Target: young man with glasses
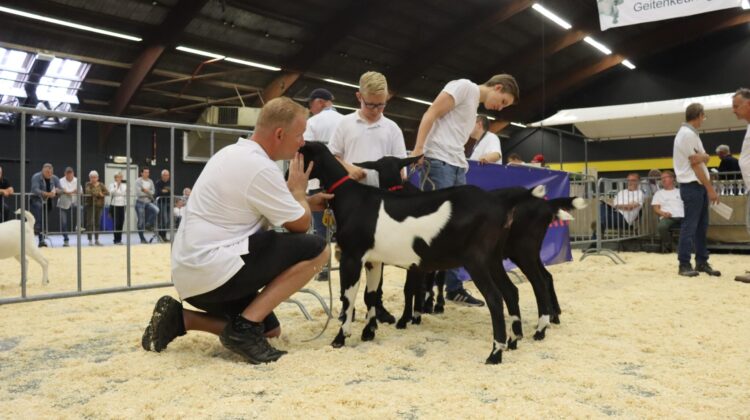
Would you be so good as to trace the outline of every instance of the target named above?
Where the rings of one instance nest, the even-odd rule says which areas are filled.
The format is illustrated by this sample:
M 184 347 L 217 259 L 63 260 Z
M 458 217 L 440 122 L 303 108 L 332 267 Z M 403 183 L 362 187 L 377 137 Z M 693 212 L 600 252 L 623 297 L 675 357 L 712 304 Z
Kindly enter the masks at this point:
M 620 229 L 629 228 L 635 223 L 639 216 L 644 200 L 644 194 L 640 187 L 640 175 L 636 173 L 630 173 L 627 177 L 627 185 L 626 189 L 619 191 L 611 203 L 602 203 L 600 206 L 600 220 L 604 229 Z
M 482 85 L 478 85 L 467 79 L 454 80 L 448 83 L 423 115 L 418 131 L 412 156 L 424 155 L 428 164 L 421 176 L 428 178 L 425 186 L 436 189 L 442 189 L 465 184 L 468 165 L 464 152 L 464 147 L 475 125 L 480 102 L 488 110 L 499 111 L 516 103 L 519 98 L 518 84 L 513 76 L 506 74 L 500 74 L 494 76 Z M 453 302 L 469 306 L 484 306 L 484 302 L 472 296 L 464 289 L 456 269 L 445 272 L 446 297 Z
M 383 115 L 388 97 L 388 88 L 385 76 L 380 73 L 371 71 L 363 74 L 360 79 L 359 91 L 355 94 L 360 103 L 360 109 L 342 118 L 329 143 L 329 149 L 344 166 L 350 177 L 363 183 L 374 186 L 379 186 L 377 171 L 363 169 L 352 164 L 358 162 L 374 161 L 386 156 L 406 157 L 405 141 L 401 130 L 396 123 Z M 378 321 L 391 324 L 395 323 L 395 319 L 382 305 L 376 308 L 376 314 Z M 382 277 L 377 292 L 382 303 Z
M 680 195 L 684 204 L 685 215 L 682 221 L 678 249 L 679 275 L 690 277 L 698 276 L 700 271 L 713 276 L 720 276 L 720 272 L 712 268 L 708 263 L 709 255 L 706 244 L 709 219 L 709 203 L 719 203 L 719 198 L 711 183 L 708 170 L 706 164 L 710 157 L 705 151 L 697 130 L 700 128 L 705 118 L 704 107 L 699 103 L 691 103 L 686 110 L 686 122 L 682 124 L 676 135 L 673 150 L 673 164 L 677 180 L 680 186 Z M 695 250 L 696 265 L 694 270 L 690 262 L 693 249 Z

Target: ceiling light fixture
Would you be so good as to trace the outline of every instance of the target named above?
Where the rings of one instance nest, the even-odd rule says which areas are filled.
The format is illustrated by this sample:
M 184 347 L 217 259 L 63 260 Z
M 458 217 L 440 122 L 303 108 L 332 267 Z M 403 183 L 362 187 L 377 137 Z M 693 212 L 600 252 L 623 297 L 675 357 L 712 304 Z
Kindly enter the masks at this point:
M 522 128 L 526 128 L 526 125 L 522 124 L 523 123 L 511 122 L 510 125 Z
M 750 10 L 750 0 L 743 0 L 741 4 L 742 8 L 745 10 Z
M 411 97 L 404 97 L 404 99 L 414 102 L 430 106 L 431 104 L 432 106 L 432 102 Z
M 226 57 L 225 60 L 226 61 L 238 64 L 246 65 L 247 66 L 259 68 L 272 71 L 280 71 L 281 69 L 280 67 L 272 66 L 260 63 L 239 59 L 231 57 Z
M 634 70 L 636 67 L 633 63 L 626 59 L 624 60 L 620 63 L 631 70 Z
M 605 54 L 610 55 L 612 52 L 609 48 L 599 42 L 588 36 L 584 38 L 585 42 L 591 45 L 597 49 Z
M 142 41 L 142 38 L 103 29 L 93 27 L 76 23 L 32 13 L 1 6 L 0 7 L 0 12 L 6 13 L 27 18 L 46 22 L 85 31 L 97 33 L 103 35 L 124 39 L 137 42 Z
M 535 10 L 564 29 L 568 30 L 572 28 L 572 25 L 552 12 L 537 3 L 536 3 L 531 7 Z
M 359 89 L 359 85 L 354 84 L 341 81 L 335 79 L 325 78 L 324 81 L 331 83 L 345 86 L 355 88 L 355 89 Z
M 225 56 L 205 51 L 184 46 L 179 46 L 175 48 L 177 49 L 177 50 L 185 52 L 203 56 L 216 59 L 221 59 L 225 58 Z

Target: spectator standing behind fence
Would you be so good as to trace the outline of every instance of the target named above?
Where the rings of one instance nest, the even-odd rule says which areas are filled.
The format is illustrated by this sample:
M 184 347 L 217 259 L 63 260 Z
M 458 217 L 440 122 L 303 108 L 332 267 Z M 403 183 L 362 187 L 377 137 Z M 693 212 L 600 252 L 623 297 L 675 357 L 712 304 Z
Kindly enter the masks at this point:
M 72 166 L 65 169 L 64 177 L 60 179 L 61 192 L 57 204 L 60 211 L 60 223 L 64 241 L 62 246 L 69 247 L 69 239 L 68 232 L 72 232 L 77 223 L 77 208 L 79 205 L 79 199 L 81 192 L 81 186 L 73 171 Z
M 721 161 L 717 171 L 721 172 L 740 172 L 740 165 L 738 160 L 732 156 L 730 149 L 728 145 L 721 145 L 716 148 L 716 153 Z
M 659 187 L 658 182 L 661 177 L 662 172 L 658 169 L 651 169 L 648 173 L 647 178 L 642 185 L 642 189 L 646 197 L 653 197 L 660 188 Z
M 49 220 L 54 203 L 54 199 L 60 191 L 60 187 L 59 178 L 53 174 L 53 166 L 49 163 L 45 163 L 41 171 L 34 174 L 31 179 L 31 192 L 30 203 L 31 211 L 35 218 L 34 233 L 38 235 L 39 247 L 46 247 L 45 239 L 45 235 L 48 230 Z
M 313 90 L 306 100 L 312 117 L 308 118 L 306 129 L 303 135 L 305 141 L 319 141 L 328 143 L 337 127 L 343 116 L 334 108 L 333 103 L 334 96 L 326 89 L 319 88 Z M 313 227 L 315 234 L 323 238 L 327 238 L 327 230 L 323 222 L 323 212 L 316 211 L 312 213 L 313 217 Z M 313 195 L 323 191 L 317 179 L 309 180 L 308 187 L 308 195 Z M 322 270 L 316 278 L 321 281 L 328 281 L 330 274 L 328 265 Z
M 476 161 L 482 164 L 502 164 L 502 158 L 501 143 L 499 137 L 489 130 L 490 126 L 489 119 L 483 115 L 478 115 L 476 121 L 474 128 L 471 134 L 472 138 L 476 139 L 473 149 L 469 155 L 468 160 Z
M 744 190 L 748 197 L 746 204 L 746 227 L 750 235 L 750 89 L 746 88 L 742 88 L 737 91 L 733 97 L 733 111 L 738 119 L 744 119 L 748 124 L 747 130 L 742 144 L 739 165 L 744 183 Z M 736 276 L 735 280 L 750 284 L 750 272 L 746 271 L 745 275 Z
M 14 190 L 9 181 L 4 175 L 2 167 L 0 165 L 0 223 L 14 218 L 13 214 L 13 210 L 11 210 L 9 202 Z
M 135 205 L 136 209 L 137 223 L 138 232 L 141 243 L 146 243 L 147 241 L 144 235 L 144 230 L 152 230 L 159 211 L 158 207 L 154 204 L 155 188 L 153 181 L 149 179 L 150 171 L 148 168 L 143 168 L 141 172 L 141 177 L 138 178 L 135 183 L 136 201 Z
M 482 85 L 478 85 L 467 79 L 454 80 L 447 83 L 424 114 L 420 123 L 412 156 L 424 155 L 429 167 L 425 165 L 421 176 L 429 181 L 424 184 L 427 188 L 442 189 L 466 184 L 466 174 L 468 166 L 464 152 L 464 146 L 476 122 L 477 112 L 480 102 L 488 110 L 499 111 L 516 103 L 520 95 L 518 85 L 514 77 L 507 74 L 500 74 L 492 77 Z M 448 299 L 456 303 L 473 306 L 484 306 L 484 302 L 471 296 L 463 286 L 458 274 L 458 270 L 445 271 L 445 283 Z
M 156 202 L 159 209 L 158 224 L 157 223 L 158 233 L 162 240 L 166 242 L 167 238 L 166 234 L 169 229 L 170 225 L 171 204 L 170 201 L 171 190 L 170 179 L 170 173 L 167 169 L 161 170 L 160 179 L 155 184 L 156 198 Z
M 191 188 L 187 187 L 186 186 L 183 190 L 183 194 L 182 197 L 186 204 L 192 192 Z
M 85 190 L 85 215 L 87 235 L 90 245 L 92 241 L 92 233 L 95 240 L 95 245 L 99 246 L 103 245 L 99 241 L 99 233 L 101 225 L 101 217 L 104 206 L 105 196 L 109 195 L 109 191 L 105 185 L 99 181 L 99 175 L 97 171 L 93 170 L 89 173 L 89 182 L 86 183 Z
M 680 196 L 680 191 L 675 188 L 675 177 L 673 171 L 665 170 L 661 175 L 662 188 L 657 191 L 654 195 L 651 203 L 655 213 L 661 217 L 657 226 L 657 231 L 660 237 L 662 252 L 672 252 L 672 239 L 670 233 L 670 229 L 680 224 L 684 215 L 684 205 Z
M 697 130 L 705 119 L 704 107 L 699 103 L 691 103 L 686 110 L 686 122 L 682 124 L 675 138 L 673 150 L 673 164 L 677 180 L 680 185 L 680 193 L 684 206 L 685 214 L 681 224 L 679 243 L 678 247 L 679 275 L 690 277 L 698 276 L 700 271 L 713 276 L 720 276 L 720 272 L 712 268 L 708 262 L 709 254 L 707 247 L 707 233 L 709 221 L 709 203 L 719 203 L 719 198 L 711 182 L 706 164 L 709 160 Z M 691 264 L 691 254 L 694 248 L 696 265 L 694 269 Z
M 113 228 L 114 244 L 118 245 L 122 244 L 122 233 L 127 203 L 127 185 L 121 172 L 117 172 L 114 176 L 114 182 L 111 183 L 108 188 L 111 198 L 109 207 L 110 215 L 113 221 Z

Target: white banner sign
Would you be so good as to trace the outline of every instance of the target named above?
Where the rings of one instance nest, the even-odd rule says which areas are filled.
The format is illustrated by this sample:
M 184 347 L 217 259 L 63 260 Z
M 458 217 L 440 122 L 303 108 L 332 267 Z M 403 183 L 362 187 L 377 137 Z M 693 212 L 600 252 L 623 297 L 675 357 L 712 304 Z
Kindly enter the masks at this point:
M 610 28 L 687 16 L 741 6 L 741 0 L 597 0 L 600 20 L 601 29 L 606 30 Z

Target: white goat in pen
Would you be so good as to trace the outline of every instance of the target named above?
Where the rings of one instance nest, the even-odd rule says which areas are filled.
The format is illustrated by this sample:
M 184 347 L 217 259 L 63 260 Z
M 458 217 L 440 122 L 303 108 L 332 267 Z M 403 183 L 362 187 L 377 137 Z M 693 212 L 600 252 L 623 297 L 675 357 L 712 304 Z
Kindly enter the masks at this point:
M 21 263 L 21 220 L 15 219 L 0 223 L 0 259 L 4 259 L 13 257 Z M 48 263 L 38 248 L 35 242 L 33 228 L 35 221 L 34 216 L 29 212 L 25 211 L 26 222 L 25 225 L 26 230 L 25 241 L 26 254 L 39 263 L 43 271 L 43 284 L 48 284 Z M 26 262 L 28 268 L 28 259 Z M 16 214 L 20 213 L 19 209 Z

